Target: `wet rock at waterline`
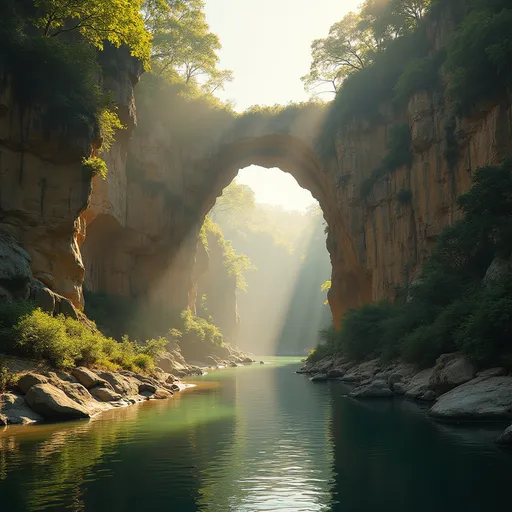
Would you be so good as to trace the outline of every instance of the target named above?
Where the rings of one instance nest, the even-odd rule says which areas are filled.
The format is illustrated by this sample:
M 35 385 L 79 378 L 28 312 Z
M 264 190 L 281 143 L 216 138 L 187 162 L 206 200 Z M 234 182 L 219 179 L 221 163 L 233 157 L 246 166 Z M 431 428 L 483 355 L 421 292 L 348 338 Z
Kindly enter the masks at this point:
M 312 382 L 321 382 L 329 380 L 327 374 L 318 374 L 313 376 L 308 379 Z
M 122 396 L 111 389 L 103 386 L 98 386 L 90 389 L 90 393 L 98 400 L 102 402 L 111 402 L 121 400 Z
M 51 420 L 68 420 L 84 418 L 90 418 L 89 412 L 82 406 L 68 397 L 63 391 L 50 384 L 37 384 L 31 388 L 25 396 L 25 401 L 31 409 L 41 415 L 44 419 Z
M 442 354 L 437 360 L 432 375 L 429 380 L 429 386 L 438 395 L 445 393 L 458 386 L 467 382 L 475 378 L 477 371 L 476 366 L 459 353 L 452 354 Z
M 416 374 L 409 382 L 406 387 L 405 396 L 412 399 L 422 400 L 426 393 L 431 390 L 430 387 L 430 379 L 433 373 L 433 367 L 422 371 Z
M 3 420 L 7 425 L 25 424 L 36 423 L 43 421 L 43 417 L 31 409 L 27 404 L 23 396 L 10 392 L 0 394 L 0 413 L 2 414 Z
M 430 411 L 430 415 L 434 418 L 442 420 L 506 420 L 512 418 L 512 377 L 491 377 L 486 379 L 478 378 L 464 384 L 440 396 Z
M 368 384 L 360 386 L 354 389 L 349 395 L 350 397 L 359 398 L 373 398 L 371 397 L 380 398 L 389 397 L 393 396 L 393 393 L 389 387 L 387 381 L 380 379 L 376 379 Z
M 512 425 L 511 425 L 500 435 L 496 441 L 497 444 L 502 446 L 506 446 L 510 448 L 512 448 Z

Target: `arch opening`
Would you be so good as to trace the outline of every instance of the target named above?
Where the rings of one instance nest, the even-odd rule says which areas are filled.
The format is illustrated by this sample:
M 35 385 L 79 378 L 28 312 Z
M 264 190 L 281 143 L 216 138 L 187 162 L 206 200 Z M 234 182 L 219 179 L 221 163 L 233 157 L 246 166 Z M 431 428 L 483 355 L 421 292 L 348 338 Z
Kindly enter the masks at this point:
M 325 224 L 319 204 L 291 175 L 273 167 L 268 160 L 269 169 L 254 165 L 240 169 L 231 183 L 225 188 L 208 215 L 206 226 L 209 265 L 205 265 L 199 257 L 201 272 L 197 272 L 196 314 L 210 319 L 224 331 L 230 341 L 244 351 L 269 355 L 304 355 L 317 344 L 318 330 L 331 322 L 331 314 L 321 287 L 331 277 L 331 265 L 325 242 Z M 219 228 L 222 234 L 222 244 L 227 242 L 240 258 L 246 257 L 251 261 L 243 273 L 243 285 L 222 277 L 226 273 L 226 262 L 219 258 L 216 238 Z M 203 248 L 198 246 L 198 255 L 203 255 Z

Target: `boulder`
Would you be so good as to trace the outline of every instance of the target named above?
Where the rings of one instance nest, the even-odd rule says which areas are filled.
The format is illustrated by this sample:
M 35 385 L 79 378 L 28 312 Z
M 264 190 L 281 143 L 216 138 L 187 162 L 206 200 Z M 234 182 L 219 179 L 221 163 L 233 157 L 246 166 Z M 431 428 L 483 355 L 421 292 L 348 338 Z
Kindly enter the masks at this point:
M 430 388 L 435 391 L 437 395 L 443 394 L 458 386 L 471 380 L 476 376 L 477 370 L 473 364 L 460 354 L 455 353 L 453 354 L 445 354 L 440 356 L 437 361 L 429 381 Z
M 87 410 L 88 413 L 92 415 L 96 414 L 106 409 L 103 404 L 99 403 L 92 395 L 82 384 L 64 381 L 53 381 L 52 379 L 51 384 L 63 391 L 69 398 L 80 405 Z
M 109 402 L 118 401 L 123 397 L 111 389 L 103 386 L 97 386 L 90 389 L 91 395 L 101 402 Z
M 0 394 L 0 414 L 4 416 L 4 421 L 8 424 L 26 424 L 35 423 L 43 421 L 43 417 L 38 414 L 28 407 L 22 395 L 8 392 L 6 393 Z
M 433 373 L 433 367 L 422 371 L 413 376 L 411 380 L 407 385 L 405 395 L 408 398 L 417 399 L 421 399 L 424 394 L 429 390 L 430 383 L 430 379 Z
M 329 370 L 327 373 L 328 378 L 331 379 L 335 379 L 343 377 L 345 375 L 345 371 L 343 369 L 339 368 L 336 368 Z
M 164 399 L 168 399 L 172 397 L 172 392 L 170 392 L 162 388 L 158 388 L 155 393 L 149 398 L 153 399 L 157 399 L 159 400 Z
M 382 379 L 375 379 L 371 383 L 357 387 L 348 395 L 356 398 L 366 398 L 389 397 L 393 396 L 393 393 L 389 387 L 386 381 Z
M 309 378 L 311 379 L 308 379 L 312 382 L 316 382 L 327 381 L 328 379 L 328 378 L 327 374 L 323 373 L 325 374 L 317 374 Z
M 56 303 L 55 312 L 62 314 L 67 317 L 77 320 L 79 319 L 79 315 L 73 304 L 70 300 L 65 297 L 60 296 L 56 295 Z
M 35 304 L 38 307 L 43 311 L 50 314 L 54 313 L 56 305 L 56 297 L 54 293 L 40 281 L 36 279 L 32 279 L 30 287 L 30 298 Z
M 133 377 L 122 375 L 118 373 L 106 372 L 97 373 L 100 378 L 107 382 L 111 385 L 115 392 L 123 396 L 136 396 L 139 392 L 139 385 L 140 381 Z
M 242 363 L 245 364 L 251 364 L 255 361 L 249 357 L 245 357 L 244 359 L 243 357 Z
M 406 391 L 406 387 L 404 383 L 400 382 L 395 382 L 392 386 L 392 388 L 393 392 L 397 395 L 405 395 Z
M 500 281 L 505 275 L 509 274 L 512 270 L 512 261 L 499 258 L 495 258 L 491 263 L 486 272 L 482 282 L 486 287 L 490 286 L 493 282 Z
M 96 373 L 89 369 L 84 367 L 78 367 L 72 370 L 72 375 L 84 386 L 88 389 L 97 386 L 101 386 L 107 384 L 105 380 L 101 379 Z
M 507 446 L 512 448 L 512 425 L 511 425 L 500 435 L 496 441 L 496 443 L 503 446 Z
M 259 365 L 260 364 L 265 364 L 264 361 L 260 361 Z
M 429 401 L 431 402 L 436 400 L 437 396 L 435 391 L 431 390 L 427 390 L 419 399 L 423 401 Z
M 238 366 L 236 362 L 232 361 L 229 364 L 230 367 L 236 368 Z
M 20 389 L 23 394 L 25 394 L 29 391 L 32 386 L 39 384 L 44 384 L 48 382 L 48 378 L 42 375 L 34 373 L 24 373 L 19 379 L 17 383 L 18 388 Z
M 512 418 L 512 377 L 501 376 L 484 379 L 478 378 L 461 385 L 438 398 L 436 402 L 430 411 L 432 417 L 442 420 L 470 421 L 475 420 L 507 420 Z
M 394 385 L 394 384 L 403 382 L 405 376 L 401 373 L 395 372 L 389 375 L 388 380 L 388 385 L 392 390 Z
M 25 400 L 29 407 L 46 419 L 51 420 L 68 420 L 84 418 L 90 418 L 89 412 L 81 405 L 71 399 L 60 389 L 50 384 L 37 384 L 31 388 L 25 396 Z
M 139 394 L 148 393 L 153 394 L 157 392 L 158 386 L 155 385 L 150 383 L 140 383 L 139 386 Z

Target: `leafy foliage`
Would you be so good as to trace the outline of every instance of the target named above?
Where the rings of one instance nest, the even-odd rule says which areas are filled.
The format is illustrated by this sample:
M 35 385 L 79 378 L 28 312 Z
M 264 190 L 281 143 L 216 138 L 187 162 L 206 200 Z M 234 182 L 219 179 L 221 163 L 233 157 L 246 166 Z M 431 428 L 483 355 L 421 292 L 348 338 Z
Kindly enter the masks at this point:
M 54 317 L 34 307 L 30 302 L 3 303 L 0 308 L 0 326 L 2 333 L 2 342 L 0 352 L 32 358 L 44 361 L 56 368 L 67 369 L 79 365 L 94 366 L 112 369 L 127 369 L 139 371 L 148 371 L 154 368 L 154 360 L 164 348 L 167 343 L 166 339 L 151 340 L 142 345 L 124 338 L 121 343 L 106 337 L 97 330 L 79 321 L 61 315 Z
M 124 0 L 33 0 L 38 10 L 35 19 L 35 26 L 40 28 L 44 36 L 53 38 L 76 31 L 89 43 L 102 51 L 105 39 L 116 47 L 126 45 L 131 48 L 132 55 L 138 58 L 147 66 L 149 65 L 150 45 L 150 35 L 145 29 L 143 20 L 140 12 L 142 0 L 132 0 L 128 2 Z
M 510 27 L 512 23 L 512 8 L 494 11 L 488 8 L 470 12 L 460 26 L 448 48 L 446 62 L 446 68 L 449 74 L 449 83 L 448 92 L 457 101 L 460 113 L 467 113 L 478 101 L 488 99 L 511 84 L 512 74 L 509 63 L 512 58 L 512 42 L 510 38 Z

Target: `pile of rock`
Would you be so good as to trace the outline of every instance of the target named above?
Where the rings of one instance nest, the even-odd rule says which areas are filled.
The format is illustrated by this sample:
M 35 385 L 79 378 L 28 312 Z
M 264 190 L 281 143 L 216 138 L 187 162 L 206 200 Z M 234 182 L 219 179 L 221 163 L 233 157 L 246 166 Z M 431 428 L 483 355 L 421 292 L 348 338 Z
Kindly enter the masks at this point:
M 117 407 L 128 406 L 148 399 L 166 399 L 172 397 L 175 391 L 180 391 L 184 387 L 175 376 L 159 371 L 154 378 L 128 371 L 116 372 L 96 372 L 84 367 L 73 369 L 72 374 L 51 372 L 38 373 L 26 372 L 18 379 L 16 392 L 0 393 L 0 425 L 23 424 L 45 421 L 61 421 L 91 417 L 100 412 Z
M 434 403 L 428 414 L 433 418 L 445 421 L 506 421 L 512 419 L 512 376 L 503 368 L 492 368 L 478 373 L 477 368 L 460 353 L 443 354 L 437 359 L 435 367 L 419 371 L 413 365 L 401 364 L 390 365 L 384 368 L 378 359 L 358 364 L 349 363 L 341 358 L 326 358 L 315 363 L 308 363 L 297 372 L 310 375 L 311 382 L 338 380 L 355 386 L 348 395 L 354 398 L 390 398 L 394 396 L 404 396 L 410 399 Z M 512 425 L 503 434 L 498 441 L 502 445 L 512 445 Z

